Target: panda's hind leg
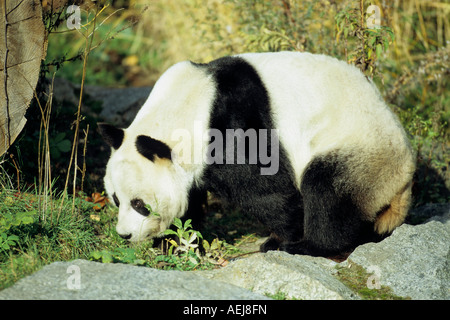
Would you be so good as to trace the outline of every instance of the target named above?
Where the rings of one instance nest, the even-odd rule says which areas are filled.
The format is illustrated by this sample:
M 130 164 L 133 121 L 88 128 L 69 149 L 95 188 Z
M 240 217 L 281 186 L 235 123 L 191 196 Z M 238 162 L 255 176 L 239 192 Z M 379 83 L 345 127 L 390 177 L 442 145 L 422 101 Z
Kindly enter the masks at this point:
M 304 214 L 304 236 L 302 240 L 295 242 L 284 242 L 279 248 L 293 254 L 305 254 L 315 256 L 329 256 L 346 252 L 353 249 L 361 243 L 371 240 L 373 235 L 373 223 L 364 220 L 361 212 L 353 201 L 351 195 L 342 191 L 342 183 L 348 183 L 348 173 L 345 167 L 336 155 L 331 154 L 327 156 L 318 157 L 312 161 L 304 173 L 301 185 L 301 191 L 303 196 Z

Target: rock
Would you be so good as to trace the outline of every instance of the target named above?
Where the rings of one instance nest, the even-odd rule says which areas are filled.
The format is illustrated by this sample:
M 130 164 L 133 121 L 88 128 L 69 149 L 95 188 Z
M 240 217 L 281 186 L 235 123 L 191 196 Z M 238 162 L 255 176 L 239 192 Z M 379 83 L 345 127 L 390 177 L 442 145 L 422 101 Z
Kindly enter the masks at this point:
M 76 93 L 77 87 L 68 80 L 64 78 L 57 77 L 53 80 L 49 79 L 49 86 L 52 85 L 51 89 L 53 94 L 54 99 L 62 103 L 69 103 L 74 106 L 78 106 L 79 101 L 79 97 Z M 50 92 L 50 87 L 46 87 L 47 94 L 51 93 Z
M 358 299 L 357 295 L 355 294 L 332 275 L 335 271 L 335 262 L 323 258 L 295 255 L 291 255 L 285 252 L 275 251 L 270 251 L 264 254 L 259 253 L 246 258 L 231 262 L 227 267 L 221 269 L 209 271 L 197 272 L 205 277 L 253 290 L 255 292 L 263 294 L 272 294 L 283 293 L 287 298 L 304 299 Z
M 83 260 L 76 260 L 69 262 L 56 262 L 46 266 L 41 270 L 19 281 L 15 285 L 0 292 L 0 300 L 11 299 L 57 299 L 61 300 L 70 299 L 143 299 L 185 300 L 234 299 L 240 300 L 269 299 L 266 297 L 233 285 L 216 282 L 205 278 L 193 273 L 178 271 L 166 271 L 143 267 L 121 264 L 105 264 Z M 78 284 L 76 280 L 78 274 L 80 275 Z
M 147 99 L 151 91 L 152 87 L 139 87 L 117 88 L 112 88 L 90 85 L 84 86 L 83 106 L 85 104 L 89 106 L 93 101 L 101 102 L 102 109 L 99 116 L 100 121 L 107 122 L 119 126 L 126 127 L 130 124 L 141 107 Z M 79 98 L 80 84 L 73 84 L 69 81 L 63 78 L 56 78 L 53 82 L 53 86 L 52 90 L 54 98 L 61 103 L 69 103 L 76 107 L 79 102 Z M 92 111 L 88 108 L 82 111 L 85 113 Z M 50 92 L 48 87 L 47 92 Z
M 103 108 L 99 116 L 101 120 L 115 125 L 127 127 L 130 124 L 141 107 L 147 99 L 151 91 L 151 87 L 109 88 L 100 87 L 94 86 L 85 86 L 85 92 L 92 100 L 101 101 Z
M 426 204 L 417 208 L 412 209 L 409 213 L 406 219 L 406 223 L 415 225 L 424 222 L 429 219 L 433 217 L 436 219 L 443 217 L 450 214 L 450 203 L 429 203 L 431 204 Z
M 368 270 L 377 270 L 380 284 L 389 286 L 396 295 L 418 299 L 450 299 L 450 211 L 443 216 L 434 218 L 425 224 L 414 226 L 405 224 L 395 229 L 392 235 L 379 243 L 370 243 L 360 246 L 347 258 Z

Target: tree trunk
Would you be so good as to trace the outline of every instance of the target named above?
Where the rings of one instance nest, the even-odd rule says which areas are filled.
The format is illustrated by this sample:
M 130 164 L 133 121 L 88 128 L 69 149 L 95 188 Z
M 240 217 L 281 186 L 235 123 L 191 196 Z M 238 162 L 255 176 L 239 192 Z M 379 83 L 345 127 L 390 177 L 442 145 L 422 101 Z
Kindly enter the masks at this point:
M 25 113 L 34 94 L 39 75 L 41 60 L 45 58 L 46 46 L 45 28 L 42 19 L 42 8 L 40 0 L 0 0 L 0 156 L 6 152 L 22 130 L 26 122 Z

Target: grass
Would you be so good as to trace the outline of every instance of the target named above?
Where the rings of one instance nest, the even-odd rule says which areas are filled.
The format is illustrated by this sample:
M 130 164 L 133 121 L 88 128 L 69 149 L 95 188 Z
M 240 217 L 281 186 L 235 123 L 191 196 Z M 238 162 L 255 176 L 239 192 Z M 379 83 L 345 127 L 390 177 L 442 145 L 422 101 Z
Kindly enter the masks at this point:
M 357 294 L 363 299 L 368 300 L 407 300 L 411 298 L 406 297 L 402 297 L 398 296 L 393 293 L 391 288 L 380 284 L 379 288 L 369 288 L 368 283 L 373 281 L 374 283 L 378 280 L 371 280 L 376 275 L 368 273 L 362 266 L 355 263 L 348 259 L 348 266 L 337 266 L 337 278 L 349 288 Z M 372 284 L 376 286 L 376 283 Z
M 39 212 L 39 196 L 30 192 L 19 192 L 9 189 L 3 189 L 0 194 L 0 233 L 3 237 L 16 239 L 6 247 L 0 247 L 0 289 L 8 287 L 22 277 L 27 275 L 54 261 L 69 260 L 80 258 L 88 258 L 89 251 L 99 245 L 99 240 L 96 236 L 96 231 L 88 213 L 93 206 L 81 199 L 76 199 L 77 212 L 72 215 L 71 202 L 67 201 L 62 206 L 62 212 L 58 215 L 58 208 L 61 203 L 60 196 L 55 196 L 47 210 Z

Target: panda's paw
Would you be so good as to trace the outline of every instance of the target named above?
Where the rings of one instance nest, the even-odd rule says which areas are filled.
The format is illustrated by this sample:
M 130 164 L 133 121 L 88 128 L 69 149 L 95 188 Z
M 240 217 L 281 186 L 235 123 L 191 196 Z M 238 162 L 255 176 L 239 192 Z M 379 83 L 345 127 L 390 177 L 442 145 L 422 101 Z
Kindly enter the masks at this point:
M 308 242 L 304 240 L 299 240 L 301 241 L 291 242 L 283 242 L 280 246 L 280 250 L 284 251 L 290 254 L 308 255 L 315 256 L 319 255 Z
M 271 250 L 278 250 L 280 246 L 280 242 L 278 238 L 274 237 L 271 235 L 260 247 L 260 251 L 264 253 Z

